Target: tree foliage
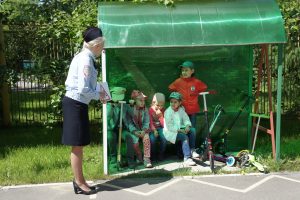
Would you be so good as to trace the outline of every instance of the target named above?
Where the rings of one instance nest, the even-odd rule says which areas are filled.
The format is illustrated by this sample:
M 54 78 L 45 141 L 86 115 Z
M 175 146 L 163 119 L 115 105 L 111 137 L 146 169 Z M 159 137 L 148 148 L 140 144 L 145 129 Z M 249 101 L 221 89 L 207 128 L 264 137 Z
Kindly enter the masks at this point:
M 300 24 L 300 11 L 299 13 L 300 7 L 300 2 L 299 0 L 295 0 L 287 1 L 281 0 L 279 1 L 280 5 L 280 8 L 282 12 L 283 17 L 285 22 L 285 26 L 287 34 L 288 34 L 289 44 L 291 47 L 292 49 L 295 45 L 299 47 Z
M 291 109 L 292 112 L 296 112 L 300 110 L 300 102 L 299 98 L 300 94 L 300 11 L 299 13 L 300 7 L 300 0 L 293 0 L 289 1 L 279 0 L 280 6 L 285 23 L 286 32 L 288 36 L 288 44 L 286 45 L 285 68 L 285 84 L 290 86 L 287 88 L 283 87 L 283 91 L 292 101 L 294 106 Z
M 46 75 L 51 83 L 58 85 L 62 84 L 66 74 L 68 63 L 72 57 L 82 46 L 82 31 L 88 27 L 97 25 L 97 6 L 100 1 L 96 0 L 4 0 L 1 4 L 1 8 L 0 12 L 3 20 L 6 25 L 6 52 L 8 67 L 19 71 L 22 67 L 23 60 L 33 60 L 35 63 L 35 68 L 30 73 Z M 155 1 L 165 5 L 173 5 L 174 1 L 171 0 L 126 0 L 140 3 Z

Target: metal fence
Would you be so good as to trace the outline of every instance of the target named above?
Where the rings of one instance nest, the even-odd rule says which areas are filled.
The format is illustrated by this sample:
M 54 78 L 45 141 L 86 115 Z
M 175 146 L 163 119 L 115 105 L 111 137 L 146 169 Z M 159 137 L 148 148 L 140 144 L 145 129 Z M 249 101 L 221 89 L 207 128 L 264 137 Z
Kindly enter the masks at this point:
M 11 103 L 11 116 L 13 125 L 45 124 L 51 121 L 58 122 L 58 123 L 62 121 L 61 117 L 59 116 L 52 115 L 51 100 L 50 96 L 53 94 L 53 86 L 46 81 L 36 77 L 24 71 L 24 72 L 17 75 L 19 80 L 16 84 L 12 84 L 10 95 Z M 92 123 L 99 123 L 101 119 L 101 108 L 99 111 L 99 105 L 94 104 L 92 103 L 89 107 L 89 117 Z M 26 69 L 27 71 L 30 69 Z

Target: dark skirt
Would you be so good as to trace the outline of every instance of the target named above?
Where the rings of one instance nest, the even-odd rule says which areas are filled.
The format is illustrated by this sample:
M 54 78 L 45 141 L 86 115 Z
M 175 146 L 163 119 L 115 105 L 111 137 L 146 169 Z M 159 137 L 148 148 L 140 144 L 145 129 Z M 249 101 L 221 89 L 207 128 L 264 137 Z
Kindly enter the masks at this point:
M 63 109 L 63 128 L 62 143 L 66 145 L 75 146 L 84 146 L 90 144 L 89 120 L 88 115 L 88 105 L 85 104 L 65 96 L 63 99 L 62 105 Z

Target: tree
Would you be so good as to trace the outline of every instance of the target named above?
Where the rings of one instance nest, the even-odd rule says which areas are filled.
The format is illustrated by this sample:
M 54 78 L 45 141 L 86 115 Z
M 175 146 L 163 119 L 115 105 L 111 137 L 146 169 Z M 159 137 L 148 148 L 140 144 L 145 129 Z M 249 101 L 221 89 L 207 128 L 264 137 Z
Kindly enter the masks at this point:
M 287 88 L 283 87 L 283 91 L 291 100 L 293 105 L 290 111 L 293 112 L 299 112 L 300 108 L 300 102 L 299 98 L 300 94 L 300 12 L 299 14 L 300 6 L 300 0 L 295 0 L 287 1 L 279 0 L 280 6 L 285 23 L 285 26 L 288 37 L 288 42 L 286 46 L 285 57 L 285 84 L 290 86 Z M 300 115 L 300 113 L 297 114 Z
M 11 1 L 1 1 L 0 8 L 0 63 L 1 67 L 0 74 L 1 79 L 0 80 L 2 106 L 3 124 L 5 126 L 11 126 L 10 107 L 9 101 L 10 103 L 9 92 L 9 85 L 11 78 L 15 78 L 14 73 L 10 73 L 11 69 L 7 66 L 7 64 L 5 56 L 5 49 L 4 47 L 5 45 L 3 27 L 3 23 L 6 23 L 13 18 L 16 19 L 21 22 L 27 20 L 26 17 L 22 17 L 22 12 L 30 11 L 29 12 L 30 14 L 32 10 L 32 4 L 25 4 L 30 2 L 32 2 L 27 0 L 23 1 L 17 1 L 13 0 Z M 15 9 L 15 7 L 19 8 L 20 9 Z
M 2 111 L 3 125 L 5 126 L 9 126 L 11 125 L 10 110 L 8 86 L 7 82 L 5 81 L 7 73 L 6 68 L 6 62 L 4 54 L 4 46 L 3 29 L 2 22 L 0 19 L 0 58 L 1 76 L 0 83 L 2 102 Z

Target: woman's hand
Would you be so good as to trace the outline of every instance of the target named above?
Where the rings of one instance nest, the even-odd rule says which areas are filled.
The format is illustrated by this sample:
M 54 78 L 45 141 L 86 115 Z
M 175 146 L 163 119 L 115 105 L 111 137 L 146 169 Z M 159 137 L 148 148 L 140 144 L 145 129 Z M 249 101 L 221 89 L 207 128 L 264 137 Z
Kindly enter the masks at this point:
M 106 104 L 107 100 L 105 98 L 106 95 L 104 91 L 103 91 L 101 92 L 100 93 L 100 100 L 102 104 Z

